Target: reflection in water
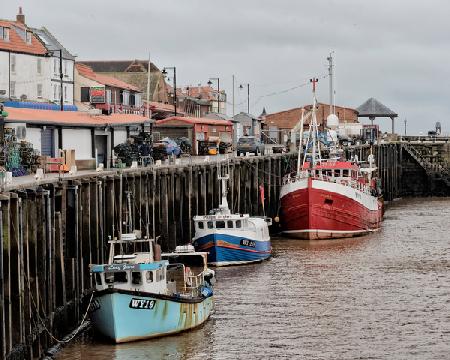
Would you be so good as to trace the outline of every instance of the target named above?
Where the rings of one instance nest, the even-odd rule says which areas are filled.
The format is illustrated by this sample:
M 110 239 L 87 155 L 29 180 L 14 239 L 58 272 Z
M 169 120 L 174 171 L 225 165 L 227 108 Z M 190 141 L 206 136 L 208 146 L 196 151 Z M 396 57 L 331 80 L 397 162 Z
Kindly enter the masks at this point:
M 396 202 L 389 208 L 381 231 L 365 237 L 333 241 L 308 242 L 282 239 L 273 239 L 274 257 L 261 264 L 217 269 L 216 311 L 208 322 L 199 329 L 174 336 L 128 344 L 114 345 L 103 343 L 88 334 L 79 341 L 67 347 L 59 356 L 58 360 L 67 359 L 252 359 L 285 358 L 296 359 L 445 359 L 450 357 L 450 199 L 426 199 Z

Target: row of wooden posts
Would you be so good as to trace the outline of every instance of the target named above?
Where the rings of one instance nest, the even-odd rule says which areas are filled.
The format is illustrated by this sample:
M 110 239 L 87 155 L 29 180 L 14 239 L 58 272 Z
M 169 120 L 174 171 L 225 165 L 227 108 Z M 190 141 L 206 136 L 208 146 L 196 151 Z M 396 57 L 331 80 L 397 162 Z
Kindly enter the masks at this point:
M 32 359 L 41 357 L 46 350 L 79 324 L 93 285 L 89 270 L 89 264 L 104 263 L 108 255 L 108 239 L 118 237 L 123 233 L 140 230 L 143 236 L 158 237 L 163 250 L 173 250 L 175 246 L 189 241 L 193 236 L 192 217 L 197 214 L 206 214 L 219 205 L 221 193 L 217 173 L 226 168 L 230 176 L 228 199 L 231 211 L 276 217 L 279 209 L 278 199 L 283 174 L 292 171 L 295 160 L 295 155 L 284 154 L 261 157 L 240 158 L 218 164 L 178 165 L 99 173 L 81 177 L 44 182 L 27 189 L 13 189 L 0 195 L 0 320 L 0 358 Z M 264 189 L 264 204 L 261 195 L 261 185 Z
M 93 290 L 93 283 L 89 271 L 89 264 L 104 263 L 108 255 L 108 240 L 134 230 L 140 230 L 143 236 L 158 238 L 163 250 L 173 250 L 175 246 L 189 242 L 193 235 L 192 217 L 198 214 L 206 214 L 220 203 L 221 193 L 218 172 L 225 171 L 230 174 L 228 200 L 231 211 L 277 218 L 279 211 L 279 195 L 283 175 L 295 170 L 296 154 L 278 154 L 268 156 L 236 158 L 218 164 L 214 163 L 175 165 L 98 173 L 55 181 L 45 181 L 28 188 L 15 188 L 0 194 L 0 358 L 32 359 L 41 357 L 45 350 L 78 325 L 86 306 L 83 302 Z M 375 153 L 387 199 L 395 198 L 400 190 L 401 154 L 397 145 L 376 147 Z M 361 160 L 367 157 L 368 149 L 360 148 L 358 155 Z

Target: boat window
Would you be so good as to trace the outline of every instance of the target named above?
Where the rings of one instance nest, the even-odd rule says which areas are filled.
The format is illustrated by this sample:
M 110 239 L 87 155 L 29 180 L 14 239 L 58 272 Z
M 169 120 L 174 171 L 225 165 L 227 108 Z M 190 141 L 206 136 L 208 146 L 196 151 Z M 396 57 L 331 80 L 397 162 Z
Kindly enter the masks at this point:
M 340 170 L 336 170 L 338 169 L 334 170 L 334 177 L 340 177 Z
M 105 273 L 105 282 L 106 284 L 110 284 L 114 283 L 114 273 L 112 273 L 108 272 L 110 273 Z
M 102 281 L 101 274 L 99 273 L 95 273 L 95 279 L 96 285 L 102 285 Z
M 349 170 L 343 170 L 343 175 L 344 177 L 348 177 L 349 175 Z
M 242 225 L 241 220 L 237 220 L 236 223 L 236 228 L 241 228 Z
M 233 222 L 232 220 L 228 220 L 227 223 L 227 227 L 229 228 L 233 228 L 234 227 Z
M 125 272 L 114 272 L 114 282 L 117 283 L 126 283 L 128 281 L 127 278 L 127 273 Z
M 146 276 L 147 283 L 152 283 L 154 279 L 153 271 L 147 271 Z
M 214 228 L 214 224 L 213 221 L 209 221 L 208 220 L 207 225 L 209 229 L 213 229 Z
M 225 228 L 225 221 L 216 221 L 216 228 L 222 229 Z
M 141 272 L 132 272 L 132 283 L 138 285 L 140 285 L 142 282 L 142 277 Z
M 198 228 L 200 229 L 204 229 L 204 224 L 205 223 L 201 222 L 196 223 L 198 224 Z

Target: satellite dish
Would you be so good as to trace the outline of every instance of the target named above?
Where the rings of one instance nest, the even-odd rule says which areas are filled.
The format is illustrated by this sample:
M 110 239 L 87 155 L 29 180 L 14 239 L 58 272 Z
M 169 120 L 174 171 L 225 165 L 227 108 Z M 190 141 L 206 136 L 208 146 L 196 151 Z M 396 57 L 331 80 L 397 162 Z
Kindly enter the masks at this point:
M 338 128 L 339 124 L 339 119 L 335 114 L 331 114 L 327 116 L 326 123 L 328 128 L 334 130 Z

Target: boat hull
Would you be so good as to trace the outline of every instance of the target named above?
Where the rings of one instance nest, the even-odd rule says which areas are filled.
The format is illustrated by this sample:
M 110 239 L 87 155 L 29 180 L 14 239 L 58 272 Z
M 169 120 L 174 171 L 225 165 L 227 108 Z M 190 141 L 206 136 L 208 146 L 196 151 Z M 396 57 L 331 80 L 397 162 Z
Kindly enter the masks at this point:
M 215 266 L 220 266 L 237 265 L 263 261 L 271 256 L 271 246 L 270 239 L 266 240 L 256 240 L 243 237 L 218 233 L 214 233 L 199 237 L 194 240 L 194 245 L 197 251 L 208 251 L 208 264 Z
M 382 201 L 371 195 L 349 186 L 309 178 L 300 180 L 283 188 L 281 194 L 281 221 L 284 234 L 290 237 L 308 240 L 333 239 L 359 236 L 379 230 L 382 221 L 383 207 Z
M 94 327 L 103 335 L 109 338 L 116 343 L 121 343 L 163 336 L 180 332 L 199 326 L 208 319 L 213 309 L 214 301 L 212 296 L 196 300 L 172 297 L 146 293 L 136 293 L 124 290 L 109 289 L 96 293 L 93 302 L 93 309 L 91 316 Z

